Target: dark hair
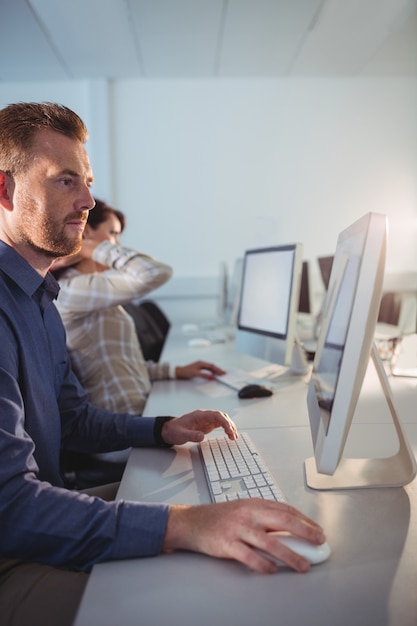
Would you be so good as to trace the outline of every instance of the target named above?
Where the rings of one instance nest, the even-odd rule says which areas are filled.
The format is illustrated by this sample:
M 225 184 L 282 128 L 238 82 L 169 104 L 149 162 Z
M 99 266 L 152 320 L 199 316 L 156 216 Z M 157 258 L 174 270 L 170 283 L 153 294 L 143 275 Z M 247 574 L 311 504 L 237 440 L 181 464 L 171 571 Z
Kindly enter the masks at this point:
M 47 129 L 55 131 L 84 144 L 88 138 L 87 128 L 79 116 L 70 109 L 63 105 L 51 102 L 36 103 L 32 102 L 20 102 L 22 103 L 11 104 L 0 110 L 0 169 L 13 175 L 20 173 L 26 169 L 31 161 L 33 140 L 38 130 Z
M 115 215 L 119 221 L 121 226 L 121 232 L 123 232 L 126 223 L 126 219 L 124 214 L 120 211 L 112 207 L 100 199 L 94 198 L 96 203 L 93 209 L 89 213 L 87 222 L 95 231 L 99 226 L 100 224 L 107 220 L 109 214 Z

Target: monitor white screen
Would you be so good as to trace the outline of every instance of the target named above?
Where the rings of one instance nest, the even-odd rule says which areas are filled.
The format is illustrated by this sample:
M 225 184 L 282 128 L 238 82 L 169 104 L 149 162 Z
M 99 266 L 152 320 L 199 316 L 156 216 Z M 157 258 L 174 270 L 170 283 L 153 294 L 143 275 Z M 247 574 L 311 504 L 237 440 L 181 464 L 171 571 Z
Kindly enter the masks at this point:
M 267 248 L 248 250 L 244 256 L 238 324 L 236 336 L 236 346 L 238 350 L 277 364 L 290 365 L 295 339 L 296 320 L 298 308 L 302 261 L 302 248 L 301 243 Z
M 291 248 L 287 249 L 283 248 L 248 252 L 245 259 L 244 278 L 242 289 L 239 322 L 239 328 L 280 337 L 285 337 L 287 333 L 289 309 L 291 294 L 295 250 Z

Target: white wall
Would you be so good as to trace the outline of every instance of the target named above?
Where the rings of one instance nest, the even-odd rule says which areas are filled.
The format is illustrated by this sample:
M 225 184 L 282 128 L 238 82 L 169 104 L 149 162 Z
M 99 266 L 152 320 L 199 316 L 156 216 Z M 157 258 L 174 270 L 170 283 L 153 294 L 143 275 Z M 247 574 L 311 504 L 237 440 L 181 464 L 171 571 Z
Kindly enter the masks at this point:
M 294 241 L 304 242 L 306 259 L 333 252 L 338 232 L 369 210 L 387 213 L 390 221 L 391 237 L 387 266 L 391 271 L 417 268 L 417 81 L 367 79 L 283 80 L 167 81 L 121 81 L 112 86 L 115 200 L 129 214 L 129 227 L 125 240 L 143 246 L 151 245 L 154 253 L 172 263 L 179 276 L 210 275 L 217 270 L 219 260 L 230 262 L 247 247 Z
M 26 99 L 39 100 L 56 99 L 77 110 L 90 128 L 89 150 L 97 181 L 93 191 L 125 212 L 129 221 L 123 242 L 142 249 L 173 265 L 175 275 L 171 285 L 161 289 L 160 296 L 188 278 L 194 286 L 201 278 L 214 289 L 220 261 L 226 261 L 231 270 L 233 262 L 246 248 L 301 240 L 307 260 L 334 251 L 338 232 L 369 210 L 387 213 L 391 227 L 386 272 L 417 271 L 417 80 L 405 78 L 381 79 L 363 78 L 333 79 L 221 80 L 144 80 L 118 81 L 109 85 L 103 81 L 29 85 L 9 84 L 0 86 L 0 104 Z

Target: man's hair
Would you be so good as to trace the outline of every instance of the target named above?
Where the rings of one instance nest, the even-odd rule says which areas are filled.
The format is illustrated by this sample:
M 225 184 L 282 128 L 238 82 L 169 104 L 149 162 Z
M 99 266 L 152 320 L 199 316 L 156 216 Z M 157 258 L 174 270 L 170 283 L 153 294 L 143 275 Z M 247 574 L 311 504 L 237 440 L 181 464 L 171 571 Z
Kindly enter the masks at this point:
M 22 102 L 9 105 L 0 110 L 0 169 L 13 175 L 21 173 L 30 165 L 32 154 L 32 146 L 34 137 L 39 130 L 48 129 L 62 134 L 81 143 L 85 143 L 89 137 L 85 124 L 77 114 L 65 106 L 57 103 L 49 102 L 38 103 L 34 102 Z

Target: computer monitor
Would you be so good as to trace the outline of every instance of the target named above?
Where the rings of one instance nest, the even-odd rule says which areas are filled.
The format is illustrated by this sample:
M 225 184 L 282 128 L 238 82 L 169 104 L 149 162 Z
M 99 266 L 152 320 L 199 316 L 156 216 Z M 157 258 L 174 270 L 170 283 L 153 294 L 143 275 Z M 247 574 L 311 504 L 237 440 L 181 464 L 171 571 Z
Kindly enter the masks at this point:
M 217 311 L 217 315 L 220 323 L 224 323 L 224 319 L 226 315 L 228 300 L 228 290 L 229 286 L 228 271 L 227 265 L 225 262 L 221 262 L 219 267 L 218 282 L 218 292 Z
M 240 257 L 235 260 L 231 277 L 229 284 L 227 296 L 227 302 L 225 316 L 225 324 L 233 328 L 237 328 L 237 323 L 240 299 L 243 265 L 243 257 Z
M 242 275 L 241 293 L 235 344 L 238 351 L 258 357 L 271 363 L 288 366 L 293 373 L 305 373 L 307 368 L 302 349 L 296 338 L 296 326 L 299 298 L 302 263 L 302 244 L 293 244 L 257 249 L 253 249 L 245 251 Z
M 387 377 L 374 343 L 374 336 L 381 298 L 385 264 L 387 229 L 387 217 L 381 214 L 369 213 L 342 232 L 339 236 L 323 313 L 323 318 L 308 391 L 307 401 L 314 451 L 314 456 L 305 462 L 307 485 L 316 489 L 338 489 L 381 486 L 398 486 L 410 482 L 416 474 L 416 464 L 395 410 Z M 387 400 L 399 441 L 399 451 L 395 456 L 378 459 L 368 458 L 343 459 L 343 451 L 371 356 L 378 374 L 382 392 Z
M 303 261 L 302 266 L 299 302 L 298 309 L 299 313 L 303 313 L 310 314 L 311 312 L 310 282 L 309 275 L 309 265 L 308 261 Z

